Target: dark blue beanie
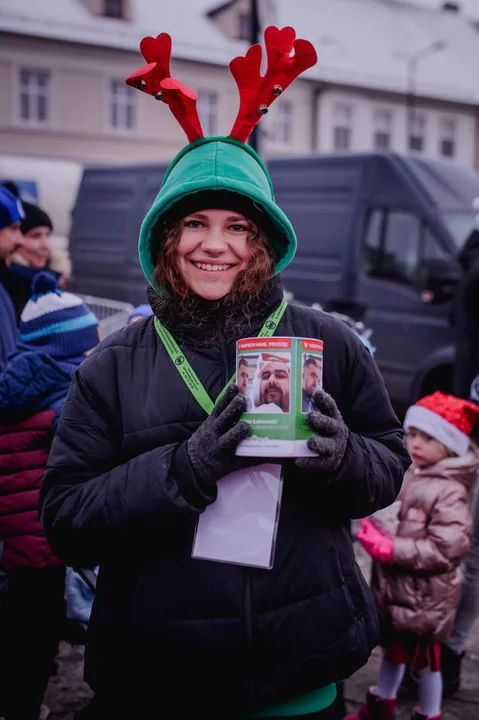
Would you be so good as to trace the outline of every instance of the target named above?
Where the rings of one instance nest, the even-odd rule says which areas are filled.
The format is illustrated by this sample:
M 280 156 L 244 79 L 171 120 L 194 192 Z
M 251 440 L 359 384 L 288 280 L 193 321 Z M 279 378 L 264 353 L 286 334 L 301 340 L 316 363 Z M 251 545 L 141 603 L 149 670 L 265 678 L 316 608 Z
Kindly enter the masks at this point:
M 22 312 L 20 323 L 20 339 L 21 343 L 42 351 L 57 359 L 77 357 L 94 348 L 99 343 L 99 324 L 96 317 L 78 296 L 59 290 L 55 276 L 48 272 L 40 272 L 34 278 L 32 285 L 33 294 Z
M 23 220 L 25 213 L 20 199 L 9 190 L 0 184 L 0 230 L 16 222 Z

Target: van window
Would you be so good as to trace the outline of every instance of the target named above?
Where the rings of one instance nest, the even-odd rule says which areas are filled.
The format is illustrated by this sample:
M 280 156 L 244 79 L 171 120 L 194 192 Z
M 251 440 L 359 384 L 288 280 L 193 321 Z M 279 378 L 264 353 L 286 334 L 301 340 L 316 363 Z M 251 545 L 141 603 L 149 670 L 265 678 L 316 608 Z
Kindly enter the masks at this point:
M 382 227 L 385 214 L 382 210 L 372 210 L 369 215 L 366 230 L 366 236 L 364 246 L 364 263 L 366 275 L 374 275 L 377 266 L 378 268 L 381 249 Z
M 443 214 L 443 219 L 450 232 L 458 250 L 461 250 L 475 226 L 476 216 L 475 212 L 453 212 Z
M 375 209 L 369 213 L 365 236 L 364 251 L 364 268 L 366 275 L 392 281 L 415 288 L 420 277 L 419 272 L 423 260 L 433 258 L 443 258 L 447 256 L 438 244 L 427 226 L 414 214 L 402 211 Z
M 421 231 L 421 220 L 410 213 L 399 211 L 373 210 L 369 216 L 366 233 L 365 252 L 365 270 L 368 275 L 407 284 L 413 284 L 419 260 L 419 250 Z
M 421 258 L 422 260 L 437 259 L 446 259 L 450 258 L 450 254 L 445 251 L 437 242 L 435 237 L 426 225 L 425 227 L 424 225 Z
M 411 285 L 414 280 L 419 258 L 419 247 L 421 228 L 421 223 L 417 217 L 408 213 L 400 212 L 389 212 L 387 218 L 385 237 L 381 259 L 380 269 L 383 277 Z

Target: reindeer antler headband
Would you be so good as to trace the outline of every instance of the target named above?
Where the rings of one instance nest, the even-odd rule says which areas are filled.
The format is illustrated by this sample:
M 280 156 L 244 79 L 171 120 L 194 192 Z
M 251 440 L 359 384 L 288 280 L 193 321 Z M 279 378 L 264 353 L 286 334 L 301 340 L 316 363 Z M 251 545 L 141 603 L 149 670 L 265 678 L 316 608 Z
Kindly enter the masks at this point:
M 316 51 L 310 42 L 302 39 L 296 39 L 294 28 L 288 27 L 281 29 L 271 26 L 266 29 L 264 34 L 267 60 L 267 69 L 265 75 L 261 75 L 262 48 L 259 44 L 251 46 L 244 57 L 240 56 L 233 59 L 229 67 L 238 87 L 240 98 L 240 104 L 237 117 L 229 136 L 244 143 L 262 116 L 267 113 L 270 106 L 298 76 L 317 62 Z M 163 33 L 154 38 L 148 36 L 141 41 L 140 50 L 147 64 L 128 77 L 126 83 L 166 103 L 191 142 L 204 137 L 196 106 L 197 94 L 170 75 L 170 63 L 172 44 L 169 34 Z

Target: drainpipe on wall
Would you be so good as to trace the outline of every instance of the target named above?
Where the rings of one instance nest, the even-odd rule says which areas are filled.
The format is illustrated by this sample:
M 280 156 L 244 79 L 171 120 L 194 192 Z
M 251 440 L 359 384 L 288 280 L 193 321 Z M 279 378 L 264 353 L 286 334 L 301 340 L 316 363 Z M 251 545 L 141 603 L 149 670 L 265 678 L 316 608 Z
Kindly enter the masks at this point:
M 260 42 L 260 30 L 258 7 L 258 0 L 250 0 L 250 41 L 252 46 Z M 261 148 L 260 149 L 259 129 L 257 124 L 249 135 L 249 145 L 260 154 Z
M 312 118 L 311 129 L 311 153 L 319 153 L 321 150 L 319 140 L 319 100 L 324 86 L 320 83 L 315 83 L 313 90 Z M 479 154 L 479 147 L 478 152 Z

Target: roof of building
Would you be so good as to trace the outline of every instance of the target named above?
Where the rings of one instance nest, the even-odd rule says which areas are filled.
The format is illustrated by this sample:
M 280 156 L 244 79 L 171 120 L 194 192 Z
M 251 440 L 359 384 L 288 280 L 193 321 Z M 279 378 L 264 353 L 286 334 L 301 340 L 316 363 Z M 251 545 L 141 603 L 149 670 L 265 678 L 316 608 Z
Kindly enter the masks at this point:
M 407 92 L 408 61 L 413 54 L 440 41 L 445 41 L 445 47 L 422 58 L 417 66 L 416 92 L 422 96 L 469 104 L 479 104 L 479 35 L 473 23 L 463 13 L 445 12 L 432 0 L 377 0 L 294 0 L 276 0 L 276 15 L 279 26 L 293 25 L 299 36 L 311 40 L 318 52 L 318 64 L 304 75 L 314 80 L 401 93 Z M 158 2 L 154 0 L 132 0 L 133 16 L 131 22 L 95 16 L 88 8 L 85 0 L 44 0 L 34 3 L 29 0 L 2 0 L 0 7 L 0 27 L 7 32 L 137 51 L 142 36 L 168 32 L 173 36 L 173 56 L 180 58 L 225 65 L 236 55 L 245 52 L 246 44 L 226 37 L 210 14 L 211 10 L 225 3 L 218 0 L 177 0 L 170 2 Z
M 0 27 L 1 31 L 134 51 L 139 51 L 139 41 L 146 35 L 155 36 L 161 32 L 169 32 L 173 39 L 173 56 L 219 64 L 227 64 L 235 54 L 242 53 L 245 46 L 242 42 L 235 43 L 222 32 L 214 20 L 207 16 L 208 11 L 217 4 L 214 0 L 172 0 L 166 3 L 155 0 L 132 0 L 132 20 L 126 20 L 103 17 L 95 14 L 88 8 L 86 0 L 42 0 L 36 3 L 29 0 L 0 0 Z
M 319 80 L 402 93 L 407 92 L 408 62 L 412 55 L 440 41 L 445 43 L 444 49 L 428 54 L 418 62 L 416 76 L 416 92 L 424 96 L 459 102 L 479 104 L 479 86 L 477 70 L 479 59 L 479 35 L 473 23 L 461 13 L 450 13 L 437 8 L 427 8 L 408 2 L 393 0 L 320 0 L 315 4 L 317 21 L 313 26 L 311 14 L 311 0 L 297 0 L 293 3 L 281 0 L 281 24 L 293 24 L 299 35 L 309 38 L 318 50 L 318 65 L 313 69 Z

